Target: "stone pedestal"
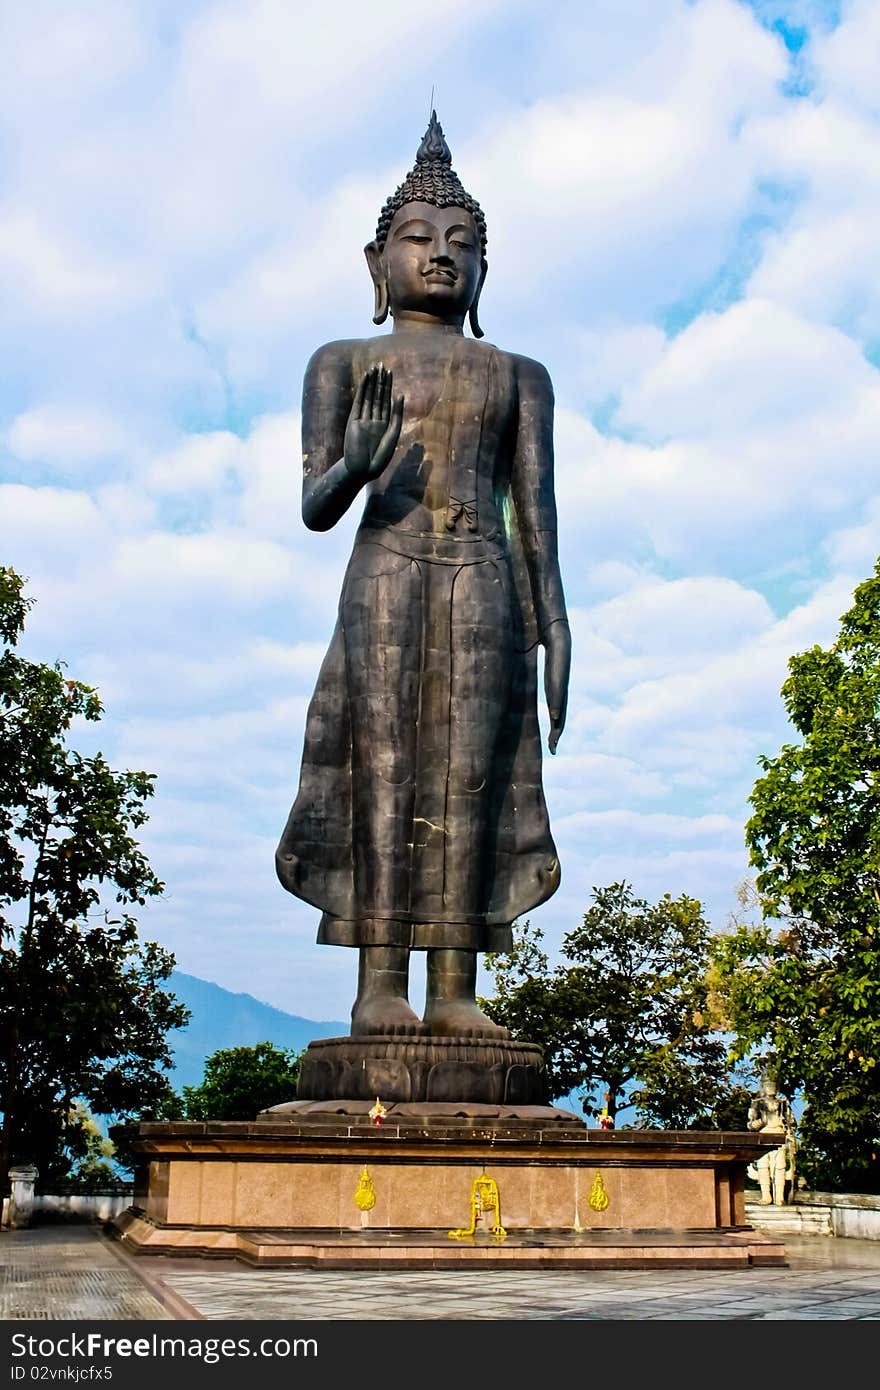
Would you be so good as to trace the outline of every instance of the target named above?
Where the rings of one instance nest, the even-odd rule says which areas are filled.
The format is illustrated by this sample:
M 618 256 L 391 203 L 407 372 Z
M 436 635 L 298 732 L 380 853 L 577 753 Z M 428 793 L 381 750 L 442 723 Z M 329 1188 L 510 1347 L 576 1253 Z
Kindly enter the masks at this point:
M 135 1205 L 116 1222 L 128 1247 L 141 1253 L 195 1253 L 239 1258 L 249 1263 L 374 1267 L 438 1267 L 475 1261 L 481 1266 L 616 1267 L 739 1267 L 753 1263 L 784 1263 L 784 1248 L 746 1223 L 743 1192 L 746 1165 L 767 1148 L 760 1136 L 744 1133 L 591 1130 L 569 1112 L 546 1106 L 497 1106 L 475 1103 L 389 1103 L 381 1124 L 370 1121 L 370 1099 L 359 1101 L 294 1102 L 250 1123 L 141 1123 L 135 1145 L 144 1164 Z M 464 1241 L 449 1234 L 468 1226 L 475 1181 L 484 1174 L 497 1185 L 504 1239 L 478 1228 Z
M 541 1049 L 534 1044 L 497 1040 L 433 1037 L 354 1037 L 320 1039 L 309 1044 L 301 1063 L 298 1096 L 306 1100 L 373 1100 L 378 1096 L 384 1102 L 469 1102 L 510 1106 L 546 1104 L 548 1099 L 546 1075 Z

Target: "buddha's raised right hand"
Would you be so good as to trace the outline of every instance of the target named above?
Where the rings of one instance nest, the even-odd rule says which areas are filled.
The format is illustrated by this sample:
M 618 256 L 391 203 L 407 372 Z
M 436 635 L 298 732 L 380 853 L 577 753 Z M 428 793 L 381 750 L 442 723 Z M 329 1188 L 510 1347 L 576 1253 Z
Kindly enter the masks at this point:
M 392 457 L 399 437 L 403 416 L 404 396 L 398 396 L 392 404 L 392 372 L 379 363 L 364 374 L 356 393 L 345 431 L 343 456 L 347 471 L 354 477 L 362 481 L 373 480 L 381 474 Z

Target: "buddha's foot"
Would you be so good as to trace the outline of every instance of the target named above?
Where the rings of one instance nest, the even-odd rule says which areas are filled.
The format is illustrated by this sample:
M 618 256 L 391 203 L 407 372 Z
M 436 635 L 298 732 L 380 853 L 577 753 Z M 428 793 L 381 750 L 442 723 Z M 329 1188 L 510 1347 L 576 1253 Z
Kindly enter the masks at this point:
M 501 1040 L 510 1038 L 509 1030 L 494 1023 L 472 1000 L 431 1000 L 427 1007 L 424 1018 L 425 1029 L 433 1036 L 468 1037 L 478 1037 Z
M 425 1032 L 424 1024 L 405 999 L 395 996 L 372 996 L 362 1001 L 357 999 L 352 1011 L 351 1035 L 417 1035 Z

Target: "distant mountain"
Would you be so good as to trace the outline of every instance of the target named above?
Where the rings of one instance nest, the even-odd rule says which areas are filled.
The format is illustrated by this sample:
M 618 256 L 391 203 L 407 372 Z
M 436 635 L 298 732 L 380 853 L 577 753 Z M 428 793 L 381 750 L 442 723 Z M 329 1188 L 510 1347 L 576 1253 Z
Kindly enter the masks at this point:
M 177 1092 L 183 1085 L 198 1085 L 203 1077 L 205 1059 L 219 1049 L 254 1045 L 267 1040 L 280 1048 L 302 1051 L 313 1039 L 348 1035 L 350 1022 L 309 1020 L 272 1007 L 245 993 L 235 993 L 197 977 L 174 970 L 166 985 L 192 1013 L 187 1028 L 170 1032 L 167 1038 L 176 1063 L 168 1078 Z

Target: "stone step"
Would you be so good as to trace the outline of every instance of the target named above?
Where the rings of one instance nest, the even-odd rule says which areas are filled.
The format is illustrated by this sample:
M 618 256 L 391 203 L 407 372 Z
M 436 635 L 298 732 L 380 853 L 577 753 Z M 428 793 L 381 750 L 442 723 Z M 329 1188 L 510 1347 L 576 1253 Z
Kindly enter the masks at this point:
M 769 1206 L 747 1202 L 745 1206 L 746 1221 L 756 1229 L 778 1234 L 803 1235 L 833 1235 L 831 1208 L 813 1205 L 805 1206 L 797 1205 Z

